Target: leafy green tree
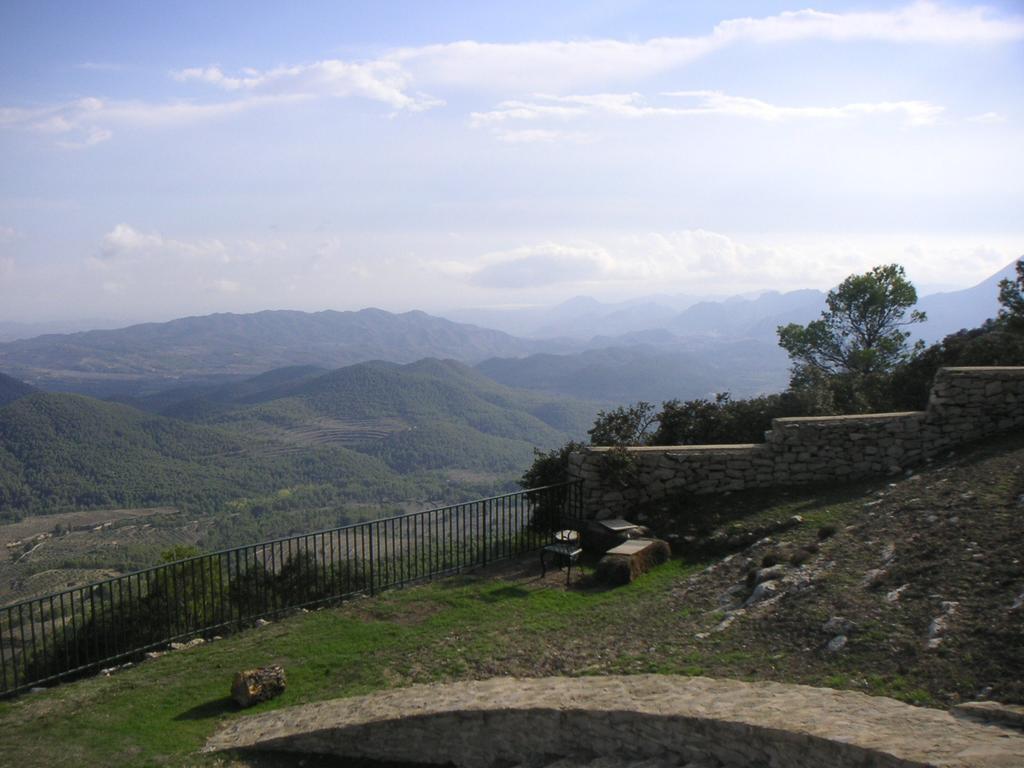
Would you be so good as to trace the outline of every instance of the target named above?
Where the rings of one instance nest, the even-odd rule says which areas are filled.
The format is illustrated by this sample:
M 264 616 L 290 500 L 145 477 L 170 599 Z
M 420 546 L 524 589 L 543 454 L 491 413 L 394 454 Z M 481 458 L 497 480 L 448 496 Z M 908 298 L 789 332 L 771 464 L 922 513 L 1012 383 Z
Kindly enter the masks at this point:
M 999 301 L 1001 305 L 999 312 L 999 320 L 1012 330 L 1024 330 L 1024 257 L 1016 262 L 1016 279 L 1003 279 L 999 285 Z
M 567 479 L 568 461 L 570 453 L 581 450 L 585 447 L 582 443 L 571 441 L 558 448 L 545 452 L 534 448 L 534 459 L 529 468 L 525 471 L 520 480 L 520 485 L 524 488 L 539 488 L 563 482 Z
M 599 411 L 593 427 L 588 431 L 592 445 L 611 446 L 622 446 L 639 445 L 645 443 L 652 427 L 658 419 L 653 404 L 642 401 L 628 406 L 621 406 L 609 411 Z
M 911 309 L 917 301 L 916 290 L 906 278 L 903 266 L 893 264 L 876 267 L 864 274 L 849 276 L 826 296 L 827 308 L 818 319 L 805 326 L 793 323 L 778 328 L 779 344 L 790 354 L 797 380 L 803 374 L 823 373 L 827 375 L 844 374 L 869 375 L 888 372 L 911 357 L 923 344 L 908 346 L 910 332 L 905 327 L 926 320 L 924 313 Z
M 609 411 L 600 411 L 588 433 L 591 445 L 611 446 L 615 449 L 605 456 L 606 468 L 612 474 L 628 473 L 632 463 L 626 451 L 627 446 L 644 444 L 657 420 L 657 415 L 652 404 L 641 401 L 631 405 L 618 407 Z M 581 443 L 571 442 L 549 452 L 534 451 L 534 461 L 522 476 L 520 483 L 525 488 L 536 488 L 568 481 L 568 460 L 570 454 L 585 447 Z M 560 499 L 546 497 L 547 504 L 541 504 L 534 518 L 534 525 L 539 529 L 556 524 Z
M 792 362 L 790 391 L 804 401 L 808 415 L 889 410 L 890 380 L 893 371 L 912 361 L 924 347 L 924 342 L 909 345 L 910 332 L 903 329 L 926 319 L 924 313 L 912 309 L 917 299 L 916 291 L 899 264 L 876 267 L 863 274 L 849 276 L 826 296 L 827 307 L 819 319 L 804 326 L 795 323 L 778 327 L 779 345 L 789 353 Z

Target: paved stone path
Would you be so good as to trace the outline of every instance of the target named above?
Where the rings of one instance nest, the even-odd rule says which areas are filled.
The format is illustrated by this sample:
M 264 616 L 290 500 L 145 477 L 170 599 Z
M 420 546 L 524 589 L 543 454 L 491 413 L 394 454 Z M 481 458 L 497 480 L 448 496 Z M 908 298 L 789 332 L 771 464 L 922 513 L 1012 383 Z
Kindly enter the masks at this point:
M 1022 768 L 1024 764 L 1024 733 L 960 718 L 943 711 L 914 707 L 890 699 L 853 692 L 774 683 L 653 675 L 572 678 L 502 679 L 418 686 L 274 711 L 233 721 L 209 740 L 206 751 L 251 748 L 362 757 L 391 761 L 453 763 L 461 768 L 490 768 L 496 765 L 547 766 L 561 756 L 582 764 L 600 757 L 635 764 L 656 760 L 665 765 L 693 765 L 728 768 L 924 768 Z

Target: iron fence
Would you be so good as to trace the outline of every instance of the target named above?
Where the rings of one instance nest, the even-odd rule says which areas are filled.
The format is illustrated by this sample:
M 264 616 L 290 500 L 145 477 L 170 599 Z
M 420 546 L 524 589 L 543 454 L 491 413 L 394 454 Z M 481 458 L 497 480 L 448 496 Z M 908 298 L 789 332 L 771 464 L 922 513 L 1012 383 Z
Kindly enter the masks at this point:
M 190 638 L 227 632 L 299 608 L 319 605 L 449 574 L 532 551 L 547 543 L 551 527 L 564 517 L 580 517 L 581 494 L 575 481 L 240 547 L 179 560 L 0 608 L 0 696 L 9 696 L 36 686 L 82 675 L 137 658 L 148 651 Z

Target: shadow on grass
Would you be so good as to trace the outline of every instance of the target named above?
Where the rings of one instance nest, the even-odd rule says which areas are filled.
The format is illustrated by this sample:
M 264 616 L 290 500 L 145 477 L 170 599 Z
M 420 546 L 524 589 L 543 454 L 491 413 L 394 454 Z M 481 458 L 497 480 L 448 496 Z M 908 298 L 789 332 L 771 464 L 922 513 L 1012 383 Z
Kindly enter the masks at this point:
M 529 597 L 531 593 L 529 590 L 514 586 L 507 586 L 486 592 L 478 597 L 481 601 L 489 603 L 495 603 L 502 602 L 509 599 L 521 599 Z
M 174 718 L 177 721 L 199 720 L 217 717 L 221 715 L 237 711 L 239 707 L 230 696 L 226 696 L 197 705 L 181 713 Z

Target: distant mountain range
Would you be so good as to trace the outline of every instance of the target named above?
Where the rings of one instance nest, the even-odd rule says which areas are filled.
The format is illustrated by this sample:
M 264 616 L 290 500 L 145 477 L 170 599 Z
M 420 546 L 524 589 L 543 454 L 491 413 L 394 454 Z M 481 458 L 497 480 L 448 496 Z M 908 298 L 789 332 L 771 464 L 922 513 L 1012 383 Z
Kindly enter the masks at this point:
M 612 345 L 615 341 L 655 340 L 653 335 L 666 332 L 679 337 L 699 336 L 728 339 L 755 338 L 774 341 L 777 326 L 793 322 L 804 324 L 816 318 L 825 307 L 826 292 L 808 289 L 782 293 L 771 291 L 757 294 L 727 297 L 698 297 L 690 295 L 653 295 L 622 302 L 602 302 L 589 296 L 579 296 L 553 306 L 497 309 L 464 309 L 443 313 L 448 317 L 533 338 L 560 337 L 572 338 L 593 348 L 598 344 Z M 962 290 L 922 295 L 917 306 L 928 314 L 928 322 L 916 328 L 921 337 L 932 343 L 962 328 L 976 327 L 998 313 L 998 281 L 1014 275 L 1015 260 L 977 285 Z
M 461 311 L 452 316 L 492 322 L 530 334 L 530 339 L 417 311 L 398 314 L 372 309 L 350 312 L 267 311 L 251 314 L 221 314 L 70 334 L 52 334 L 0 344 L 0 370 L 46 390 L 71 391 L 133 402 L 170 389 L 192 388 L 206 409 L 228 395 L 216 393 L 217 387 L 230 387 L 252 376 L 286 367 L 299 377 L 373 359 L 405 364 L 424 358 L 452 359 L 469 364 L 483 363 L 479 370 L 518 387 L 611 403 L 645 398 L 655 400 L 711 394 L 720 390 L 743 396 L 785 387 L 788 363 L 776 346 L 776 327 L 794 322 L 804 324 L 820 315 L 827 295 L 814 289 L 707 300 L 685 295 L 657 295 L 626 302 L 606 303 L 582 296 L 552 307 Z M 918 301 L 929 321 L 911 330 L 930 342 L 964 327 L 974 327 L 997 313 L 998 281 L 1013 272 L 1012 264 L 973 288 L 927 296 Z M 171 399 L 186 401 L 178 391 Z
M 45 334 L 69 333 L 87 330 L 108 329 L 123 327 L 126 323 L 107 318 L 83 318 L 78 320 L 37 322 L 28 322 L 0 321 L 0 342 L 5 342 L 36 337 Z
M 922 298 L 918 303 L 917 308 L 925 312 L 928 318 L 927 322 L 918 327 L 917 335 L 929 343 L 939 341 L 946 336 L 962 329 L 978 327 L 986 320 L 996 316 L 999 308 L 998 297 L 1000 281 L 1004 279 L 1014 279 L 1016 262 L 1011 262 L 1009 265 L 973 287 L 958 291 L 931 294 Z
M 753 298 L 734 297 L 724 301 L 701 302 L 688 308 L 670 320 L 664 327 L 680 336 L 698 336 L 731 339 L 765 339 L 775 342 L 777 326 L 793 322 L 804 324 L 818 317 L 825 304 L 825 293 L 815 290 L 798 290 L 785 293 L 770 291 Z
M 48 388 L 87 391 L 98 383 L 114 387 L 120 382 L 124 390 L 131 391 L 133 382 L 157 379 L 199 380 L 219 375 L 248 376 L 284 366 L 315 365 L 330 368 L 375 359 L 404 363 L 432 356 L 472 362 L 495 356 L 525 355 L 548 347 L 512 337 L 502 332 L 458 323 L 417 311 L 394 314 L 373 308 L 352 312 L 325 312 L 268 311 L 251 314 L 219 314 L 137 325 L 119 329 L 48 335 L 0 344 L 0 369 L 28 382 Z
M 531 338 L 567 338 L 586 340 L 596 336 L 615 336 L 659 327 L 690 306 L 711 297 L 680 295 L 653 295 L 622 302 L 606 303 L 587 296 L 579 296 L 553 306 L 513 308 L 452 310 L 443 314 L 450 319 L 501 330 L 514 335 Z

